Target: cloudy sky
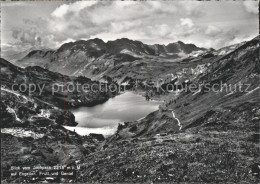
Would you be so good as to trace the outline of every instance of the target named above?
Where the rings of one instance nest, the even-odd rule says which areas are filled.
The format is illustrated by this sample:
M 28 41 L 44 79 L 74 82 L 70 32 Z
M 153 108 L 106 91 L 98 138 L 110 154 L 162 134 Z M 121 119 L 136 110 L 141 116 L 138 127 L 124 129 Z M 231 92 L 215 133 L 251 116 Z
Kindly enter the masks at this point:
M 189 1 L 184 2 L 168 1 L 161 2 L 151 1 L 104 1 L 100 2 L 94 1 L 50 1 L 38 2 L 1 2 L 2 17 L 1 34 L 1 42 L 2 51 L 10 50 L 17 51 L 21 51 L 33 47 L 57 48 L 63 43 L 81 39 L 100 38 L 106 41 L 126 37 L 130 39 L 139 40 L 145 43 L 150 44 L 158 43 L 161 44 L 166 44 L 180 40 L 186 43 L 193 43 L 199 46 L 208 48 L 212 47 L 216 49 L 225 46 L 233 44 L 253 38 L 259 33 L 258 16 L 258 1 L 227 1 L 193 2 Z

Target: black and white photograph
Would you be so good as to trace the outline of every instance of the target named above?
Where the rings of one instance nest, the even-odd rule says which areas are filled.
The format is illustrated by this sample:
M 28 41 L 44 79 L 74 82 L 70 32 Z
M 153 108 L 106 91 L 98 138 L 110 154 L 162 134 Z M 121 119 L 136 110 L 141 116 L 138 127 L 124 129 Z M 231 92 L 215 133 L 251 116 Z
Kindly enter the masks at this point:
M 211 183 L 232 183 L 255 184 L 260 183 L 260 65 L 259 0 L 194 1 L 190 0 L 177 1 L 127 0 L 81 0 L 26 0 L 22 1 L 2 0 L 0 4 L 0 29 L 1 39 L 0 62 L 1 100 L 0 104 L 1 118 L 1 183 L 72 183 L 76 184 L 91 183 L 192 183 L 196 184 Z

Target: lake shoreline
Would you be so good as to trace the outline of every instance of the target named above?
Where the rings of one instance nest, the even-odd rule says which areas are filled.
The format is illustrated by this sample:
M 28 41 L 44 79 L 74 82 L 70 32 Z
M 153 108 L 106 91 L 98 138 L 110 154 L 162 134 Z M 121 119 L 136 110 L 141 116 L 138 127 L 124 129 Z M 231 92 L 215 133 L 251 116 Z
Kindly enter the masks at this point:
M 144 118 L 149 114 L 154 111 L 158 110 L 159 106 L 164 101 L 159 101 L 153 100 L 147 101 L 142 94 L 134 91 L 125 91 L 125 92 L 115 96 L 115 97 L 109 99 L 105 102 L 91 107 L 86 107 L 84 106 L 69 110 L 75 115 L 75 120 L 78 124 L 76 127 L 65 126 L 66 129 L 77 132 L 78 134 L 83 136 L 92 133 L 102 134 L 106 137 L 115 133 L 117 129 L 119 123 L 138 121 Z

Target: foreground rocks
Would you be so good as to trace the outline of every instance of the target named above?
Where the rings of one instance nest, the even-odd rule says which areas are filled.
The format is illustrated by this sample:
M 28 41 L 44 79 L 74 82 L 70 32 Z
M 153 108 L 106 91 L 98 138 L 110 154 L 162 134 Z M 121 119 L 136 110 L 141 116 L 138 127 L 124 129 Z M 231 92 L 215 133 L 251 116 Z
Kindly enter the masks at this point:
M 200 126 L 185 129 L 178 133 L 171 133 L 152 135 L 142 135 L 130 138 L 126 138 L 119 135 L 114 135 L 113 141 L 109 140 L 102 146 L 98 152 L 89 154 L 86 158 L 89 161 L 81 164 L 83 168 L 79 176 L 81 182 L 110 182 L 114 183 L 119 182 L 141 182 L 145 183 L 150 182 L 188 182 L 209 183 L 213 181 L 223 183 L 229 182 L 236 183 L 244 182 L 247 183 L 258 183 L 260 180 L 259 175 L 259 171 L 255 166 L 260 162 L 259 147 L 259 122 L 253 121 L 254 117 L 259 117 L 258 112 L 260 109 L 260 105 L 255 103 L 241 105 L 226 110 L 224 114 L 220 115 L 218 111 L 209 116 L 204 116 L 204 123 Z M 230 115 L 234 119 L 227 120 Z

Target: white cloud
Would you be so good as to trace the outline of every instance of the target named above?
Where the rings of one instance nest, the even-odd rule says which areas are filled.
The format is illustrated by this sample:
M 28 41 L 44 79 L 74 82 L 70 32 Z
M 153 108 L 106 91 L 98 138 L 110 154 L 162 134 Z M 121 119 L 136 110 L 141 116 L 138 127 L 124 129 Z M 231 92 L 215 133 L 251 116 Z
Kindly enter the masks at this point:
M 238 37 L 237 37 L 231 40 L 226 42 L 225 45 L 226 46 L 227 46 L 239 43 L 246 41 L 248 41 L 254 38 L 250 36 L 245 37 L 247 36 L 241 36 L 243 37 L 240 36 Z
M 167 37 L 167 35 L 169 35 L 172 31 L 172 30 L 168 25 L 164 24 L 157 24 L 159 25 L 154 25 L 145 27 L 143 30 L 144 34 L 145 34 L 149 37 Z
M 180 7 L 179 5 L 179 10 L 180 12 L 184 12 L 184 10 L 186 14 L 192 17 L 194 17 L 201 16 L 204 12 L 204 11 L 201 7 L 201 3 L 197 1 L 188 1 L 190 2 L 184 1 L 180 1 L 179 3 Z
M 186 14 L 190 14 L 193 11 L 191 6 L 188 11 L 183 12 L 179 9 L 183 9 L 185 5 L 181 3 L 177 3 L 153 1 L 144 2 L 126 1 L 96 2 L 98 1 L 78 1 L 70 4 L 62 4 L 53 11 L 48 19 L 29 21 L 30 25 L 25 21 L 27 27 L 32 26 L 36 27 L 38 31 L 41 35 L 42 43 L 45 44 L 55 45 L 62 44 L 65 40 L 70 39 L 76 40 L 81 39 L 87 39 L 95 37 L 100 37 L 101 39 L 110 40 L 122 37 L 127 37 L 131 39 L 148 40 L 148 43 L 170 39 L 173 40 L 176 35 L 180 34 L 185 28 L 179 28 L 179 24 L 174 23 L 182 16 Z M 188 27 L 190 30 L 184 34 L 191 34 L 194 30 L 190 27 L 193 27 L 193 22 L 187 18 L 183 21 L 183 26 Z
M 209 25 L 206 30 L 205 33 L 207 35 L 214 37 L 220 34 L 221 32 L 222 34 L 222 30 L 219 28 L 215 26 L 211 25 Z
M 236 37 L 244 34 L 245 30 L 240 29 L 245 23 L 245 18 L 257 16 L 254 14 L 257 6 L 253 3 L 241 2 L 232 4 L 232 3 L 197 2 L 157 1 L 146 1 L 142 2 L 138 1 L 77 1 L 72 3 L 67 2 L 55 8 L 51 7 L 53 11 L 44 18 L 39 18 L 27 20 L 13 30 L 13 35 L 11 35 L 15 40 L 27 44 L 35 45 L 40 44 L 45 47 L 57 48 L 61 44 L 69 40 L 88 39 L 98 37 L 105 41 L 125 37 L 130 39 L 139 40 L 149 44 L 174 42 L 179 40 L 193 43 L 202 47 L 211 47 L 218 48 L 231 41 Z M 225 10 L 229 10 L 231 5 L 239 6 L 238 12 L 230 12 Z M 236 28 L 242 32 L 228 31 L 232 27 Z M 219 8 L 223 8 L 221 14 L 214 10 Z M 238 28 L 237 23 L 241 23 Z
M 255 14 L 258 14 L 258 3 L 260 2 L 256 1 L 244 1 L 243 3 L 247 12 Z
M 25 30 L 21 30 L 17 29 L 13 30 L 13 34 L 12 32 L 13 37 L 25 44 L 29 44 L 33 46 L 40 46 L 42 41 L 40 36 L 38 32 L 37 33 L 37 29 L 33 28 L 32 28 Z
M 79 12 L 83 9 L 87 7 L 90 7 L 98 2 L 95 1 L 79 1 L 72 3 L 68 4 L 64 4 L 60 6 L 53 11 L 51 15 L 55 17 L 56 17 L 60 18 L 65 16 L 67 14 L 71 12 Z
M 69 5 L 65 4 L 63 5 L 62 5 L 56 9 L 55 10 L 51 15 L 55 17 L 62 17 L 67 13 L 69 9 Z
M 106 3 L 101 6 L 97 6 L 93 9 L 89 9 L 88 12 L 84 12 L 92 21 L 93 22 L 98 25 L 101 25 L 106 24 L 112 21 L 114 22 L 117 21 L 124 21 L 128 20 L 128 21 L 140 19 L 144 19 L 154 14 L 158 14 L 158 11 L 162 11 L 165 9 L 158 9 L 158 5 L 155 5 L 155 3 L 147 2 L 137 2 L 119 1 L 115 1 L 111 3 L 110 4 Z M 158 4 L 162 4 L 159 1 Z
M 192 28 L 194 25 L 193 21 L 189 18 L 182 18 L 180 19 L 181 25 L 185 26 L 189 26 L 187 27 Z
M 132 29 L 135 29 L 139 27 L 140 26 L 142 26 L 142 21 L 140 20 L 136 20 L 132 21 L 127 21 L 115 22 L 111 22 L 111 26 L 110 31 L 114 33 L 118 33 L 128 31 Z

